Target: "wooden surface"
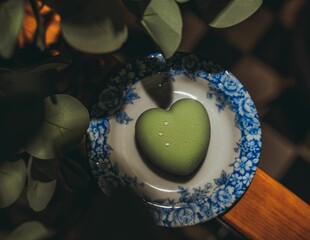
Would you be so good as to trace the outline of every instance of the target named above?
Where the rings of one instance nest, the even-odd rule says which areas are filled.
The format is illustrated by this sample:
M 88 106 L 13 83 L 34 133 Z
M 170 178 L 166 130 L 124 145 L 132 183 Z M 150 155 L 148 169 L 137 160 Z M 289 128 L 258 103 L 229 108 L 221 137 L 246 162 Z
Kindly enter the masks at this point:
M 221 218 L 226 223 L 249 239 L 284 239 L 292 239 L 296 240 L 305 239 L 310 240 L 310 206 L 268 175 L 261 170 L 258 169 L 252 183 L 244 195 L 238 203 Z

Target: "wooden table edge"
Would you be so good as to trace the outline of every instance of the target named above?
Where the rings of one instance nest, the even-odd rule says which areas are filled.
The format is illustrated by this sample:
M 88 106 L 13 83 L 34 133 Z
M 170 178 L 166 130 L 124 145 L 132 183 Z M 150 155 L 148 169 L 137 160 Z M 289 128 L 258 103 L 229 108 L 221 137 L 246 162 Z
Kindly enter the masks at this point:
M 219 218 L 226 223 L 249 239 L 310 239 L 310 206 L 282 185 L 260 169 L 257 169 L 254 179 L 247 190 L 238 202 L 224 215 Z

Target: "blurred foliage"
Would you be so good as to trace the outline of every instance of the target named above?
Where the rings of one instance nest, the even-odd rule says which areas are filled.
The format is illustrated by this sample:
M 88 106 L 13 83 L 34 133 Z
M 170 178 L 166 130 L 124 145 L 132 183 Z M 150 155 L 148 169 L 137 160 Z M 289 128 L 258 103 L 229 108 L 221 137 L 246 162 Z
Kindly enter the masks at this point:
M 4 58 L 9 58 L 13 55 L 16 42 L 23 23 L 24 10 L 24 6 L 23 1 L 19 0 L 12 0 L 8 1 L 4 1 L 0 2 L 0 34 L 1 38 L 0 49 L 0 56 Z
M 23 160 L 19 160 L 15 162 L 4 162 L 0 164 L 0 180 L 1 184 L 0 191 L 0 206 L 1 208 L 6 207 L 10 205 L 17 200 L 17 199 L 20 195 L 24 187 L 26 180 L 26 166 L 24 161 Z
M 61 15 L 62 19 L 61 24 L 61 29 L 64 39 L 73 47 L 81 51 L 92 53 L 105 53 L 112 52 L 120 48 L 127 39 L 127 29 L 122 16 L 122 11 L 120 2 L 113 0 L 89 0 L 87 6 L 80 11 L 73 14 L 69 14 L 65 12 Z
M 6 240 L 39 240 L 46 239 L 52 235 L 52 231 L 47 229 L 43 224 L 37 221 L 29 221 L 20 225 L 12 232 L 7 236 Z

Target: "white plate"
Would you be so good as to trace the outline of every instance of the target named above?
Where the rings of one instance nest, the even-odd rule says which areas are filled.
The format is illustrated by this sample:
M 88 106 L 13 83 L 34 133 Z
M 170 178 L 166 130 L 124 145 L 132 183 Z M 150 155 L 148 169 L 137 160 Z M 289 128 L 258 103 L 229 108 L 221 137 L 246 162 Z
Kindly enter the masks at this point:
M 203 222 L 215 217 L 229 209 L 241 196 L 249 185 L 255 173 L 259 159 L 261 147 L 261 133 L 259 119 L 253 102 L 244 87 L 230 72 L 222 70 L 217 66 L 194 55 L 183 53 L 178 53 L 170 59 L 166 61 L 161 54 L 153 54 L 147 58 L 139 59 L 120 70 L 109 82 L 100 93 L 97 102 L 93 107 L 91 114 L 91 121 L 88 133 L 88 151 L 91 169 L 98 180 L 98 184 L 103 191 L 108 194 L 111 189 L 120 183 L 130 187 L 148 204 L 157 224 L 169 227 L 185 226 Z M 138 150 L 135 139 L 135 122 L 142 112 L 150 108 L 159 107 L 168 108 L 176 101 L 183 98 L 192 98 L 201 102 L 209 113 L 211 128 L 210 143 L 206 157 L 199 169 L 187 177 L 179 177 L 164 173 L 143 159 Z

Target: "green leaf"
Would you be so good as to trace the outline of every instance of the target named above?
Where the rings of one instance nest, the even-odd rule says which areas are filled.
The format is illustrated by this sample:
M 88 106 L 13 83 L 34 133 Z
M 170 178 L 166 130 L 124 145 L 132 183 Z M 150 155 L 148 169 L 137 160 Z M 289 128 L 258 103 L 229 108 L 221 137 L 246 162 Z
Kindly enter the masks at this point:
M 41 222 L 35 221 L 28 221 L 30 222 L 25 222 L 18 226 L 6 239 L 7 240 L 39 240 L 46 239 L 52 235 L 52 232 L 45 227 Z
M 20 161 L 12 162 L 4 162 L 0 164 L 0 208 L 4 208 L 10 205 L 16 201 L 19 197 L 25 185 L 26 177 L 26 166 L 24 161 L 22 160 L 18 160 Z
M 45 182 L 37 181 L 32 178 L 31 172 L 33 160 L 32 156 L 31 156 L 28 163 L 27 178 L 27 195 L 29 204 L 31 208 L 35 211 L 40 211 L 44 210 L 51 199 L 54 193 L 56 188 L 56 184 L 57 180 L 54 180 L 49 182 Z
M 141 23 L 152 38 L 159 46 L 167 58 L 171 57 L 177 49 L 180 43 L 182 35 L 182 19 L 179 7 L 175 0 L 152 0 L 146 8 L 142 18 Z
M 61 155 L 66 151 L 78 144 L 82 139 L 89 125 L 89 117 L 88 110 L 75 98 L 71 96 L 63 94 L 55 95 L 56 104 L 54 104 L 50 98 L 45 98 L 45 115 L 43 123 L 40 130 L 29 144 L 25 148 L 26 151 L 37 158 L 42 159 L 51 159 Z
M 13 55 L 17 39 L 19 33 L 22 28 L 24 13 L 24 0 L 11 0 L 0 3 L 0 34 L 1 38 L 0 45 L 0 57 L 9 58 Z
M 185 3 L 191 1 L 189 0 L 175 0 L 176 2 L 181 3 Z
M 57 160 L 55 159 L 43 160 L 32 157 L 33 163 L 32 161 L 31 175 L 33 179 L 42 182 L 49 182 L 55 180 L 57 177 Z
M 86 6 L 83 10 L 74 15 L 68 15 L 70 16 L 62 15 L 61 30 L 64 38 L 68 44 L 80 51 L 91 53 L 103 53 L 112 52 L 120 48 L 127 39 L 127 28 L 123 19 L 121 5 L 118 0 L 91 0 L 90 4 Z
M 237 24 L 243 21 L 249 17 L 258 10 L 260 6 L 261 6 L 263 1 L 261 0 L 231 0 L 219 13 L 212 21 L 209 25 L 216 28 L 223 28 L 232 26 Z

